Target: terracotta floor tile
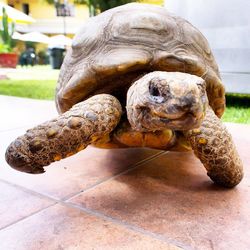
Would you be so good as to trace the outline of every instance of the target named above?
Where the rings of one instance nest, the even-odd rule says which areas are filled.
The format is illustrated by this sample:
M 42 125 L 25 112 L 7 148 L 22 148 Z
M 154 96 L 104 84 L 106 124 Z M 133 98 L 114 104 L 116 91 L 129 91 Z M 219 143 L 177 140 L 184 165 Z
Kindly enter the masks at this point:
M 128 169 L 135 164 L 155 154 L 161 152 L 159 151 L 146 149 L 130 149 L 108 150 L 89 147 L 76 155 L 52 164 L 47 170 L 46 174 L 36 175 L 32 175 L 16 171 L 10 168 L 5 161 L 4 155 L 6 148 L 12 139 L 16 138 L 16 136 L 23 133 L 22 129 L 0 133 L 1 144 L 0 155 L 0 163 L 1 165 L 0 178 L 36 191 L 46 195 L 52 196 L 59 199 L 73 195 L 112 176 Z
M 11 185 L 4 183 L 0 181 L 0 188 L 1 192 L 0 199 L 0 229 L 6 226 L 30 215 L 36 212 L 53 204 L 54 202 L 29 193 L 25 191 Z
M 136 169 L 100 185 L 70 200 L 70 202 L 86 207 L 144 229 L 161 235 L 182 243 L 196 249 L 249 249 L 250 243 L 250 166 L 250 161 L 248 145 L 250 145 L 250 126 L 232 125 L 228 124 L 229 129 L 232 133 L 241 156 L 245 167 L 245 176 L 243 181 L 234 189 L 224 189 L 214 185 L 206 175 L 205 171 L 198 159 L 196 159 L 192 153 L 168 153 L 142 165 Z
M 171 239 L 198 249 L 249 249 L 250 241 L 250 221 L 249 217 L 250 207 L 250 173 L 249 169 L 250 161 L 249 147 L 250 143 L 250 125 L 228 124 L 229 129 L 232 133 L 245 166 L 245 178 L 237 188 L 230 190 L 225 190 L 212 184 L 198 160 L 191 153 L 169 153 L 146 163 L 134 170 L 98 185 L 92 189 L 84 192 L 69 201 L 84 207 L 95 210 L 134 226 L 160 235 L 167 240 Z M 23 129 L 50 118 L 56 114 L 53 102 L 34 101 L 18 98 L 14 99 L 0 96 L 0 113 L 5 118 L 0 125 L 0 179 L 16 184 L 59 199 L 71 196 L 125 170 L 144 159 L 155 155 L 158 151 L 137 149 L 123 150 L 102 150 L 91 148 L 65 160 L 51 165 L 46 174 L 34 176 L 17 172 L 8 167 L 4 159 L 5 149 L 11 140 L 23 133 Z M 87 246 L 97 249 L 146 249 L 168 249 L 167 245 L 158 241 L 123 228 L 112 223 L 86 214 L 75 209 L 58 206 L 54 206 L 18 222 L 0 231 L 0 249 L 83 249 Z M 0 226 L 5 226 L 34 213 L 50 205 L 50 202 L 11 185 L 0 182 L 2 192 L 0 200 Z
M 0 232 L 0 249 L 13 250 L 43 250 L 70 249 L 74 250 L 91 249 L 98 249 L 102 250 L 115 249 L 119 250 L 126 249 L 154 249 L 177 250 L 177 247 L 134 231 L 95 216 L 89 215 L 77 209 L 69 208 L 61 205 L 57 205 L 47 209 L 5 229 Z

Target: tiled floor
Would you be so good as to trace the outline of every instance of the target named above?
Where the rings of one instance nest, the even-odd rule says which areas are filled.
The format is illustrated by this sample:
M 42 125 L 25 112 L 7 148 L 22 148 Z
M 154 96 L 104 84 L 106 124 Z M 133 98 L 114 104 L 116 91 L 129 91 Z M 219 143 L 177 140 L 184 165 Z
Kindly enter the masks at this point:
M 101 150 L 90 147 L 74 156 L 51 165 L 43 175 L 29 175 L 12 170 L 5 162 L 4 157 L 5 149 L 10 141 L 25 131 L 28 127 L 53 117 L 56 113 L 53 102 L 36 101 L 18 98 L 0 96 L 0 113 L 2 118 L 0 125 L 0 138 L 1 142 L 0 157 L 1 168 L 0 173 L 0 250 L 71 249 L 208 249 L 238 249 L 242 250 L 250 248 L 250 156 L 248 146 L 250 142 L 250 126 L 235 124 L 226 124 L 231 132 L 244 163 L 245 171 L 245 178 L 236 189 L 227 190 L 214 185 L 207 176 L 200 162 L 190 153 L 169 153 L 146 149 L 108 150 Z

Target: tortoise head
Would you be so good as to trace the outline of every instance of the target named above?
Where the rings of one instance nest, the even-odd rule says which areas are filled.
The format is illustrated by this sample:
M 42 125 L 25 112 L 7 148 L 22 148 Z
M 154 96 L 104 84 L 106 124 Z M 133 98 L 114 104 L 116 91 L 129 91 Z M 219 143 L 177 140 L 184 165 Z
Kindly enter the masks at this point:
M 176 130 L 187 130 L 199 127 L 204 117 L 204 114 L 208 101 L 206 93 L 206 85 L 204 80 L 199 77 L 185 73 L 175 72 L 163 72 L 157 71 L 148 74 L 136 81 L 129 89 L 127 97 L 127 108 L 128 118 L 131 125 L 135 130 L 146 131 L 161 130 L 166 128 Z

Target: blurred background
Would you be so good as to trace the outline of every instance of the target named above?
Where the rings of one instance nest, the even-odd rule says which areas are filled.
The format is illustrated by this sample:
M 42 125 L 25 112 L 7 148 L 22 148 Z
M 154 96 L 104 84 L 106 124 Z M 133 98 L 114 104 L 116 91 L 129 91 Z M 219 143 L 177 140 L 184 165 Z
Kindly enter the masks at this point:
M 3 67 L 16 67 L 15 61 L 22 66 L 26 66 L 43 65 L 50 64 L 53 69 L 59 69 L 62 63 L 62 60 L 66 50 L 71 44 L 73 37 L 79 28 L 88 18 L 113 7 L 136 1 L 122 0 L 101 1 L 95 0 L 60 0 L 4 0 L 0 2 L 1 13 L 3 10 L 8 16 L 9 24 L 1 23 L 1 30 L 7 29 L 12 42 L 8 43 L 7 39 L 2 37 L 2 42 L 9 46 L 0 46 L 0 52 L 15 52 L 19 59 L 13 57 L 13 62 L 10 64 L 11 57 L 2 59 L 0 58 L 0 64 Z M 145 0 L 140 2 L 163 5 L 163 1 L 159 0 Z M 3 22 L 4 20 L 2 17 L 4 13 L 0 14 Z
M 250 89 L 249 85 L 250 79 L 250 38 L 249 34 L 250 30 L 250 17 L 249 13 L 250 9 L 250 1 L 242 0 L 211 0 L 207 1 L 201 0 L 166 0 L 165 2 L 166 8 L 189 21 L 194 25 L 201 30 L 209 42 L 220 69 L 222 78 L 225 83 L 228 92 L 234 92 L 250 94 Z
M 224 121 L 250 123 L 250 36 L 250 18 L 249 14 L 250 8 L 250 2 L 246 0 L 148 0 L 135 1 L 121 0 L 32 0 L 0 0 L 0 94 L 40 99 L 53 99 L 55 86 L 63 59 L 67 50 L 71 45 L 72 39 L 79 28 L 87 19 L 110 8 L 130 2 L 139 2 L 163 6 L 171 12 L 183 17 L 199 28 L 208 40 L 220 68 L 222 79 L 226 87 L 227 95 L 227 110 L 223 117 Z

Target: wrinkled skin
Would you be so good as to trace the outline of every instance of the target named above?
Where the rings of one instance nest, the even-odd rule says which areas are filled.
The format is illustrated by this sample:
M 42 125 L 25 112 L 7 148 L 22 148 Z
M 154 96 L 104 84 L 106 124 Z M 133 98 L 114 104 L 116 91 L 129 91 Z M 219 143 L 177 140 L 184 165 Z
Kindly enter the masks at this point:
M 141 78 L 133 84 L 128 91 L 127 104 L 128 119 L 133 129 L 141 131 L 150 131 L 167 129 L 178 130 L 188 130 L 200 127 L 202 121 L 204 117 L 205 110 L 208 105 L 208 100 L 206 94 L 206 84 L 204 80 L 196 76 L 178 72 L 157 72 L 157 71 L 148 74 Z M 139 116 L 142 118 L 138 120 Z
M 90 19 L 79 32 L 74 39 L 72 47 L 67 54 L 61 69 L 56 92 L 56 104 L 60 115 L 54 119 L 29 130 L 10 144 L 6 152 L 6 160 L 14 169 L 33 174 L 45 172 L 44 167 L 55 161 L 68 157 L 82 150 L 91 144 L 105 148 L 124 147 L 148 147 L 166 150 L 179 150 L 182 146 L 187 149 L 191 148 L 207 170 L 209 176 L 215 183 L 227 187 L 232 187 L 238 184 L 244 175 L 241 161 L 230 135 L 218 117 L 222 116 L 225 106 L 225 92 L 214 57 L 204 36 L 188 22 L 167 12 L 166 9 L 151 5 L 137 4 L 128 4 L 108 11 Z
M 179 72 L 152 72 L 141 78 L 132 85 L 128 92 L 127 105 L 127 117 L 133 129 L 141 131 L 163 130 L 167 128 L 175 130 L 181 130 L 194 151 L 195 155 L 199 158 L 207 170 L 210 177 L 217 184 L 227 187 L 232 187 L 238 184 L 243 177 L 243 166 L 230 134 L 211 108 L 208 104 L 205 88 L 205 81 L 199 77 Z
M 127 117 L 133 130 L 143 133 L 159 131 L 169 129 L 177 128 L 176 130 L 182 130 L 187 139 L 190 143 L 195 153 L 200 159 L 208 171 L 208 175 L 217 183 L 226 187 L 232 187 L 238 184 L 243 176 L 242 164 L 239 157 L 231 137 L 224 126 L 209 107 L 206 115 L 205 111 L 208 104 L 205 89 L 205 81 L 198 77 L 184 73 L 173 72 L 152 72 L 142 77 L 133 84 L 128 91 L 127 104 Z M 38 126 L 30 130 L 24 135 L 16 139 L 9 147 L 6 152 L 6 160 L 12 167 L 18 170 L 30 173 L 40 173 L 44 172 L 43 166 L 49 165 L 53 161 L 62 159 L 75 153 L 83 149 L 88 145 L 103 138 L 114 130 L 119 122 L 122 114 L 122 109 L 118 100 L 114 96 L 102 94 L 92 97 L 87 100 L 75 105 L 67 112 L 55 119 Z M 173 146 L 173 139 L 170 145 Z M 161 136 L 165 133 L 157 134 Z M 220 140 L 224 138 L 225 141 Z

